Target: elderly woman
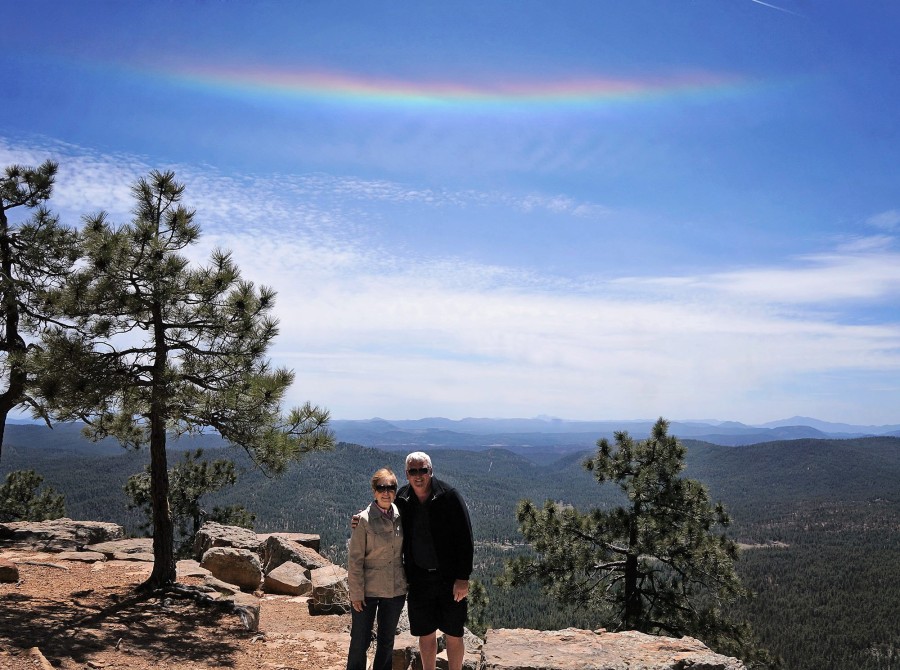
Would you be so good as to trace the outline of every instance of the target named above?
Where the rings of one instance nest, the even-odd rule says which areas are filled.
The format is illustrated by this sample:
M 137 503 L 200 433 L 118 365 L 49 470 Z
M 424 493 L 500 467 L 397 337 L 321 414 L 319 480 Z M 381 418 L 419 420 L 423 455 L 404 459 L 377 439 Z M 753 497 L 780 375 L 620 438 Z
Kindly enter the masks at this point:
M 359 516 L 359 521 L 352 532 L 349 545 L 348 574 L 352 621 L 347 670 L 366 670 L 366 653 L 370 643 L 374 621 L 378 621 L 376 649 L 372 670 L 391 670 L 396 627 L 404 605 L 407 587 L 402 558 L 403 535 L 399 512 L 394 502 L 397 490 L 397 478 L 389 468 L 382 468 L 375 472 L 371 480 L 374 501 Z

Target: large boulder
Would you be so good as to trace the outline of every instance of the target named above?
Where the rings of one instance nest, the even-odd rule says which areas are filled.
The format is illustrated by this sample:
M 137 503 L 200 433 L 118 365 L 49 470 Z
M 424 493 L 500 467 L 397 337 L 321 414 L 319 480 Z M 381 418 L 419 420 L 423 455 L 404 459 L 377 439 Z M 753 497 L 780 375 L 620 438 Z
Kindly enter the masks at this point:
M 25 521 L 4 523 L 0 524 L 0 547 L 5 548 L 50 552 L 77 551 L 82 549 L 87 545 L 121 539 L 125 536 L 122 526 L 113 523 L 90 521 L 76 521 L 66 518 L 37 522 Z
M 602 630 L 592 631 L 571 628 L 557 631 L 545 631 L 514 629 L 491 629 L 487 631 L 482 652 L 482 670 L 619 670 L 682 670 L 686 668 L 702 668 L 706 670 L 745 670 L 743 663 L 737 659 L 717 654 L 696 639 L 688 637 L 678 639 L 648 635 L 634 631 L 609 633 Z
M 264 580 L 264 591 L 267 593 L 298 596 L 305 595 L 312 590 L 312 583 L 309 577 L 309 570 L 301 565 L 288 561 L 267 573 Z
M 261 553 L 264 572 L 267 574 L 279 566 L 287 562 L 291 562 L 301 565 L 309 571 L 329 566 L 331 562 L 312 549 L 279 535 L 270 535 L 261 547 Z
M 205 552 L 199 566 L 208 570 L 218 579 L 237 586 L 243 590 L 254 591 L 258 589 L 261 583 L 263 575 L 261 566 L 258 556 L 250 550 L 228 547 L 213 547 Z
M 265 543 L 268 538 L 274 536 L 284 538 L 307 547 L 317 552 L 320 550 L 320 535 L 316 534 L 288 532 L 274 532 L 276 533 L 258 534 L 257 536 L 261 546 Z
M 260 544 L 257 534 L 253 531 L 245 528 L 220 524 L 216 522 L 205 522 L 195 535 L 193 549 L 195 559 L 199 561 L 209 549 L 216 547 L 231 547 L 256 552 L 258 551 Z
M 348 573 L 344 568 L 333 564 L 327 566 L 311 570 L 312 593 L 308 605 L 310 614 L 337 614 L 350 612 Z

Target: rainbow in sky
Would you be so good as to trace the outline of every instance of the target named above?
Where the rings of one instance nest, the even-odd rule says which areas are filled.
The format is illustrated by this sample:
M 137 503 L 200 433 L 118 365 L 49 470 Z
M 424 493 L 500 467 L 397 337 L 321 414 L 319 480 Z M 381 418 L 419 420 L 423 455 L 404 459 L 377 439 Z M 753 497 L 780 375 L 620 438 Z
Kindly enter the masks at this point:
M 365 77 L 333 72 L 299 71 L 279 71 L 260 69 L 231 69 L 204 67 L 184 67 L 153 72 L 157 76 L 195 90 L 204 90 L 221 94 L 302 101 L 341 106 L 484 112 L 543 110 L 557 108 L 580 110 L 600 109 L 616 105 L 671 99 L 705 100 L 736 95 L 745 91 L 753 85 L 744 79 L 712 75 L 697 75 L 654 80 L 623 80 L 595 78 L 474 85 L 437 81 L 419 82 L 373 77 Z

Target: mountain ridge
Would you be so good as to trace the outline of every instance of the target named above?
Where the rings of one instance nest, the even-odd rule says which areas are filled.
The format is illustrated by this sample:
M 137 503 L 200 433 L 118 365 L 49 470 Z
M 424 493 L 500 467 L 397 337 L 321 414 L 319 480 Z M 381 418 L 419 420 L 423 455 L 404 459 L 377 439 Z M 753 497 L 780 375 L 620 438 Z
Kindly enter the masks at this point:
M 522 419 L 465 418 L 457 420 L 440 417 L 429 417 L 420 419 L 390 420 L 379 418 L 360 420 L 332 420 L 331 427 L 338 441 L 389 450 L 460 449 L 474 451 L 501 447 L 526 455 L 541 454 L 556 455 L 592 449 L 600 438 L 612 440 L 618 431 L 625 430 L 637 440 L 648 437 L 655 420 L 567 420 L 549 417 Z M 900 437 L 900 425 L 867 426 L 829 422 L 806 417 L 794 417 L 751 426 L 740 422 L 710 420 L 670 421 L 669 433 L 681 439 L 692 439 L 728 447 L 737 447 L 776 441 L 807 439 L 852 439 L 866 437 Z M 43 448 L 69 449 L 76 443 L 79 450 L 99 455 L 113 455 L 122 449 L 114 439 L 108 438 L 98 443 L 92 443 L 81 437 L 80 424 L 57 424 L 50 430 L 43 424 L 14 422 L 7 425 L 4 447 L 34 443 Z M 212 448 L 223 446 L 224 442 L 216 435 L 203 435 L 172 441 L 170 447 L 177 450 L 197 447 Z
M 515 419 L 468 418 L 453 420 L 439 417 L 410 420 L 332 420 L 332 428 L 339 440 L 384 448 L 429 447 L 479 448 L 502 447 L 527 450 L 547 447 L 559 452 L 593 447 L 599 438 L 612 439 L 617 431 L 627 430 L 631 436 L 641 440 L 650 434 L 654 420 L 600 420 L 588 421 L 551 418 Z M 670 421 L 670 433 L 682 438 L 696 439 L 726 446 L 742 446 L 764 442 L 797 439 L 847 439 L 871 436 L 900 436 L 900 424 L 877 426 L 856 426 L 798 417 L 757 425 L 750 425 L 732 421 Z

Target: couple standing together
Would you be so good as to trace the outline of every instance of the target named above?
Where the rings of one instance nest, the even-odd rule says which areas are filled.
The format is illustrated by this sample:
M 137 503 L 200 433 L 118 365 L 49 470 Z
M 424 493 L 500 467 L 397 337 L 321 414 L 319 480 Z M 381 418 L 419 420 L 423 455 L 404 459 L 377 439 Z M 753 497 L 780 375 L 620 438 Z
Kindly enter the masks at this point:
M 348 576 L 352 621 L 347 670 L 364 670 L 374 622 L 379 622 L 373 670 L 391 670 L 395 631 L 408 590 L 408 612 L 411 634 L 418 637 L 423 670 L 435 670 L 437 647 L 436 631 L 440 629 L 445 635 L 450 670 L 461 670 L 464 653 L 463 629 L 467 614 L 467 598 L 473 562 L 473 535 L 466 505 L 457 491 L 446 483 L 433 477 L 432 461 L 426 453 L 414 452 L 406 457 L 406 475 L 409 483 L 398 490 L 398 479 L 389 468 L 381 468 L 372 477 L 373 502 L 355 518 L 349 546 Z

